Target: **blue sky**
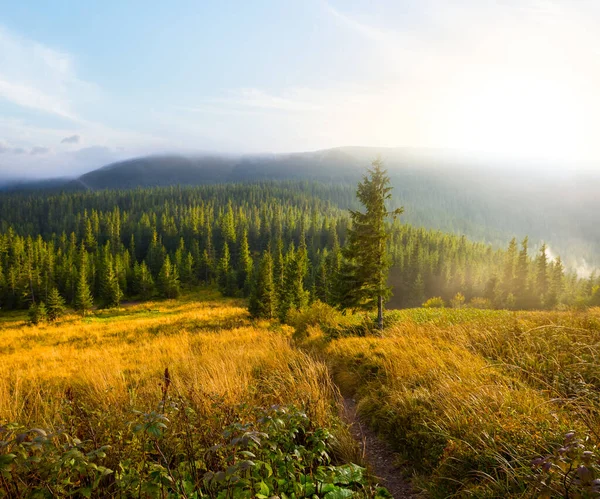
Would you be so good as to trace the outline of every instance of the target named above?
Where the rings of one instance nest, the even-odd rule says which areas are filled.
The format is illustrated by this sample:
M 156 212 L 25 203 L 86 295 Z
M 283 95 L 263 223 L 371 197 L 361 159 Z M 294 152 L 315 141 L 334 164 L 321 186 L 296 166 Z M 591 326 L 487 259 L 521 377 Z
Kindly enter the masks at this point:
M 116 159 L 147 153 L 211 151 L 234 153 L 299 151 L 347 145 L 447 148 L 488 154 L 582 160 L 599 159 L 597 138 L 600 127 L 599 3 L 592 0 L 393 0 L 353 1 L 345 0 L 176 2 L 120 1 L 37 1 L 3 2 L 0 20 L 0 174 L 50 175 L 83 171 Z

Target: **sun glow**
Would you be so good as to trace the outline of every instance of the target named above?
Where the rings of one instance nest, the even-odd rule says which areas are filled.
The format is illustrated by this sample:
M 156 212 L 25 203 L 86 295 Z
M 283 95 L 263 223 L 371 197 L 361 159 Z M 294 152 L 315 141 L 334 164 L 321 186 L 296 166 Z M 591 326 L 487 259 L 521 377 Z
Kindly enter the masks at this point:
M 584 138 L 589 126 L 585 113 L 585 104 L 572 88 L 560 81 L 547 79 L 531 73 L 496 74 L 492 73 L 479 78 L 475 77 L 450 91 L 442 113 L 444 124 L 439 131 L 444 137 L 443 141 L 454 147 L 460 146 L 488 152 L 500 153 L 505 152 L 520 156 L 534 156 L 544 151 L 554 157 L 571 157 L 575 150 L 582 156 L 587 156 Z

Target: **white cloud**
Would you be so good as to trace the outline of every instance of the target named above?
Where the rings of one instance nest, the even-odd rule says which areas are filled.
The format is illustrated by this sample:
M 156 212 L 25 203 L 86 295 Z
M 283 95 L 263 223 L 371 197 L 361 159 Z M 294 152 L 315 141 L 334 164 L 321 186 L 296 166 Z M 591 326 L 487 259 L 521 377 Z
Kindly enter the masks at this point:
M 17 36 L 0 27 L 0 98 L 22 107 L 28 108 L 75 121 L 80 119 L 74 105 L 76 100 L 90 97 L 90 93 L 96 93 L 100 90 L 94 85 L 77 78 L 71 56 L 37 42 Z

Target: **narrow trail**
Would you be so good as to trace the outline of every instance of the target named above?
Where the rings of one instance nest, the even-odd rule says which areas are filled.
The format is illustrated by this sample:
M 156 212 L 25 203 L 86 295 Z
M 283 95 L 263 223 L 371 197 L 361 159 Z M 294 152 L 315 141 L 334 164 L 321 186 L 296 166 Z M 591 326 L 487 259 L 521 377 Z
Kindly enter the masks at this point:
M 350 432 L 362 447 L 370 472 L 380 480 L 381 485 L 385 486 L 395 499 L 405 499 L 410 498 L 415 499 L 421 497 L 413 491 L 409 483 L 402 476 L 402 469 L 395 465 L 396 455 L 388 444 L 379 438 L 377 434 L 362 422 L 357 412 L 356 402 L 350 398 L 343 398 L 343 418 L 350 428 Z

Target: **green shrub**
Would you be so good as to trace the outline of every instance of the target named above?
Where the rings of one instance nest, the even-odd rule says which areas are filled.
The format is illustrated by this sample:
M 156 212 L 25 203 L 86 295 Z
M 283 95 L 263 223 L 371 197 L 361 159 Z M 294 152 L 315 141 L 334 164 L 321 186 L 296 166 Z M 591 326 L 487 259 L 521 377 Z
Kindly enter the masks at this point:
M 444 300 L 440 297 L 432 297 L 421 305 L 425 308 L 444 308 L 445 304 Z
M 295 328 L 294 339 L 299 340 L 306 339 L 309 335 L 309 328 L 319 326 L 324 332 L 334 330 L 338 328 L 342 317 L 341 313 L 332 307 L 318 300 L 302 310 L 292 310 L 289 312 L 287 322 Z
M 494 308 L 492 303 L 489 299 L 481 297 L 475 297 L 470 300 L 468 307 L 472 308 L 481 309 L 492 309 Z
M 126 444 L 118 453 L 109 445 L 99 446 L 91 440 L 84 441 L 63 432 L 48 433 L 40 429 L 27 429 L 15 424 L 0 426 L 0 497 L 226 497 L 235 498 L 258 497 L 349 497 L 356 494 L 366 497 L 391 498 L 385 489 L 372 486 L 365 469 L 354 464 L 335 465 L 330 456 L 332 450 L 329 430 L 314 425 L 305 413 L 295 409 L 277 408 L 258 412 L 257 417 L 245 421 L 238 419 L 212 435 L 212 445 L 202 446 L 203 435 L 201 421 L 195 411 L 181 400 L 166 399 L 158 409 L 164 412 L 135 413 L 133 420 L 123 428 L 114 428 Z M 114 468 L 106 466 L 112 461 Z
M 451 303 L 452 308 L 461 308 L 463 307 L 465 302 L 465 298 L 463 294 L 459 292 L 452 298 Z

